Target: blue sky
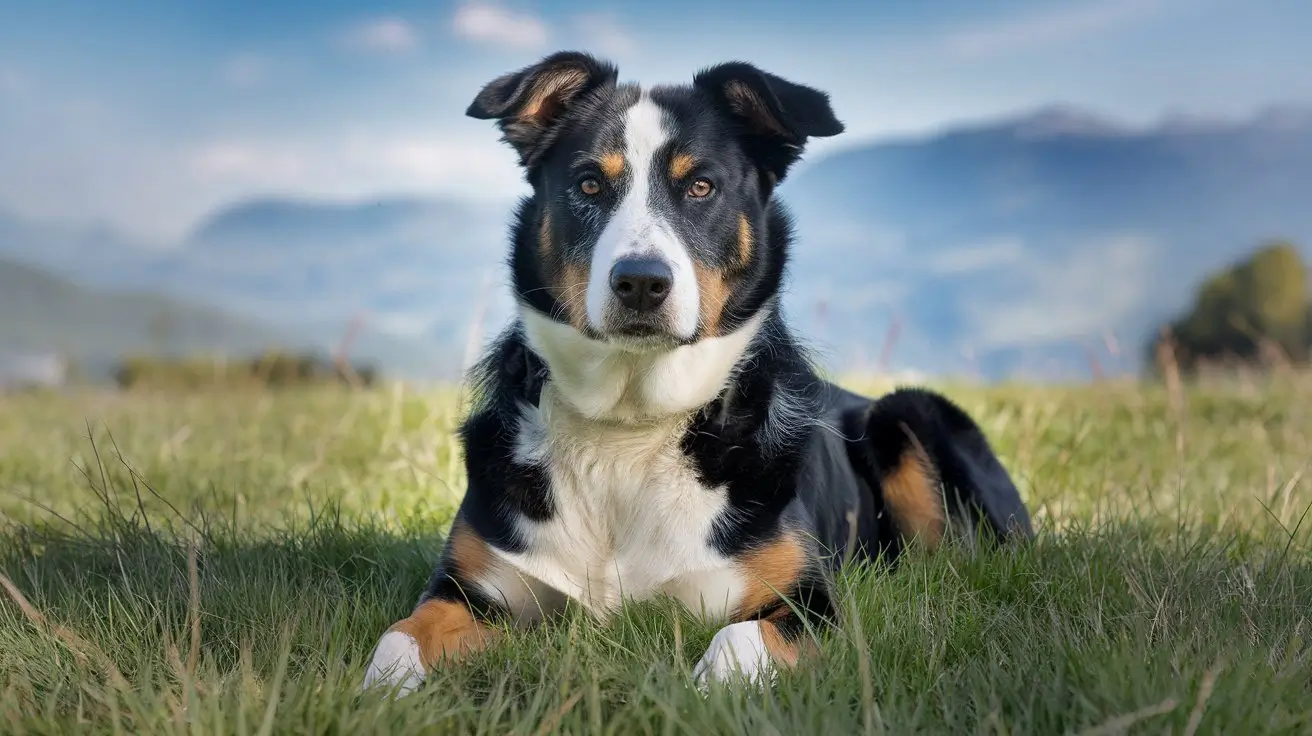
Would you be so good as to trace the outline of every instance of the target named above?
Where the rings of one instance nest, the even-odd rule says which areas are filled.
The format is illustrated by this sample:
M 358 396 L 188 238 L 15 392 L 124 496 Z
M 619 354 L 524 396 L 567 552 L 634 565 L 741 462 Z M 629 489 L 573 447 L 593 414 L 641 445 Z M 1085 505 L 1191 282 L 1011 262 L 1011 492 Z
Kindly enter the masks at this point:
M 213 209 L 233 200 L 266 194 L 337 199 L 414 192 L 485 202 L 505 200 L 523 190 L 511 156 L 489 123 L 463 118 L 464 109 L 483 82 L 559 48 L 584 48 L 617 61 L 625 79 L 681 82 L 702 66 L 736 57 L 829 91 L 849 132 L 813 150 L 938 129 L 967 120 L 998 117 L 1053 103 L 1075 104 L 1139 126 L 1176 112 L 1206 117 L 1245 117 L 1273 103 L 1312 103 L 1312 47 L 1304 36 L 1312 21 L 1312 4 L 1302 0 L 912 0 L 721 3 L 670 1 L 657 3 L 503 2 L 280 2 L 0 0 L 0 211 L 32 219 L 106 224 L 163 244 L 175 240 Z

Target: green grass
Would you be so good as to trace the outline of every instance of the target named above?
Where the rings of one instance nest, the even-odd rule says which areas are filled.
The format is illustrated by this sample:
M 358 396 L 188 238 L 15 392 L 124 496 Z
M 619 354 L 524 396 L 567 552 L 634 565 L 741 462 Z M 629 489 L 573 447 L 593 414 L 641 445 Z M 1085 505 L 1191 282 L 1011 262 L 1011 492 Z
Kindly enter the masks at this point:
M 715 689 L 707 698 L 688 687 L 689 671 L 714 632 L 663 601 L 636 604 L 603 625 L 572 612 L 558 625 L 514 636 L 467 663 L 435 673 L 421 693 L 396 702 L 355 692 L 372 646 L 385 627 L 408 612 L 429 573 L 464 482 L 452 433 L 461 409 L 455 392 L 291 393 L 274 395 L 0 397 L 0 568 L 31 606 L 25 612 L 10 595 L 0 595 L 0 731 L 7 733 L 753 733 L 1284 733 L 1312 733 L 1312 592 L 1312 502 L 1312 390 L 1294 384 L 1191 392 L 1178 412 L 1162 392 L 1132 387 L 946 389 L 983 424 L 1034 513 L 1041 538 L 1029 549 L 970 556 L 960 549 L 912 559 L 894 575 L 853 574 L 840 581 L 849 625 L 824 639 L 822 665 L 786 673 L 769 693 Z

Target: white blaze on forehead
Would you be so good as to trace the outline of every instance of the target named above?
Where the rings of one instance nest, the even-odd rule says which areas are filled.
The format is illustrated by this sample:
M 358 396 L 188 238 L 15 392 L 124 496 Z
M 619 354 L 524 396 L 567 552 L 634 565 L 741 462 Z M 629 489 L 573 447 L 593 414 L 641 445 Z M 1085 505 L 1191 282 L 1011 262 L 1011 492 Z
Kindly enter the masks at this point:
M 661 108 L 644 93 L 626 113 L 624 120 L 624 153 L 628 175 L 627 188 L 602 233 L 594 250 L 586 303 L 589 322 L 596 327 L 603 327 L 608 310 L 618 307 L 610 288 L 610 270 L 615 261 L 627 256 L 644 256 L 660 258 L 671 268 L 673 284 L 663 308 L 669 316 L 672 332 L 689 339 L 696 331 L 699 314 L 699 294 L 693 263 L 687 248 L 666 219 L 652 208 L 652 183 L 657 167 L 655 159 L 659 151 L 670 139 Z

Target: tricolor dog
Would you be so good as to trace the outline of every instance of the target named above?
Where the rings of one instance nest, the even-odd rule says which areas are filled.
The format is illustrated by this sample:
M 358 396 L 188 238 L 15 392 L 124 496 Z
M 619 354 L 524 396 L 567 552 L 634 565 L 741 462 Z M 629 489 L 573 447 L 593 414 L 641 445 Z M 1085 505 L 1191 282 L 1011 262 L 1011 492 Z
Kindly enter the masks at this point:
M 837 622 L 830 585 L 841 561 L 894 560 L 913 539 L 935 546 L 950 528 L 989 532 L 995 540 L 1030 538 L 1031 520 L 1012 481 L 974 420 L 937 392 L 904 388 L 873 401 L 820 379 L 785 321 L 779 303 L 793 229 L 783 206 L 773 194 L 810 139 L 843 132 L 826 94 L 738 62 L 698 72 L 691 85 L 643 87 L 618 83 L 616 66 L 582 53 L 562 52 L 486 84 L 466 114 L 496 121 L 533 188 L 516 211 L 508 259 L 519 316 L 493 343 L 474 373 L 474 406 L 460 429 L 469 484 L 437 567 L 416 607 L 378 641 L 364 681 L 413 690 L 430 671 L 481 648 L 506 625 L 528 626 L 548 618 L 571 600 L 602 619 L 627 600 L 669 596 L 721 627 L 693 673 L 700 684 L 741 674 L 761 684 L 808 652 L 809 633 Z

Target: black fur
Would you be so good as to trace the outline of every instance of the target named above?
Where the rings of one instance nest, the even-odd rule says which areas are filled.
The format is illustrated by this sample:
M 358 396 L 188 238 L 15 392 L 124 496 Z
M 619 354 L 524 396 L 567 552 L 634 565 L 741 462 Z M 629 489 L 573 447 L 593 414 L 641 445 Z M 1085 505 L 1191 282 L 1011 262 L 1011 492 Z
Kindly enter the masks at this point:
M 524 552 L 524 543 L 514 531 L 513 520 L 519 515 L 535 521 L 552 517 L 553 510 L 546 473 L 542 467 L 517 463 L 513 458 L 513 449 L 518 430 L 518 406 L 521 402 L 536 405 L 546 375 L 546 366 L 525 344 L 517 328 L 512 328 L 486 354 L 473 373 L 474 406 L 460 429 L 460 441 L 465 453 L 468 487 L 460 513 L 476 532 L 490 544 L 511 552 Z
M 845 126 L 833 115 L 827 94 L 810 87 L 794 83 L 743 62 L 729 62 L 698 72 L 692 84 L 713 102 L 715 109 L 735 120 L 740 141 L 744 149 L 762 168 L 768 176 L 763 188 L 767 193 L 784 178 L 788 170 L 798 159 L 808 138 L 834 136 L 843 132 Z M 745 107 L 733 92 L 737 85 L 755 98 L 756 103 Z
M 781 396 L 805 415 L 820 408 L 817 379 L 804 354 L 786 328 L 781 315 L 775 312 L 765 324 L 742 369 L 725 393 L 700 409 L 683 437 L 682 449 L 695 463 L 702 483 L 708 487 L 727 486 L 730 507 L 714 526 L 712 544 L 724 555 L 738 554 L 774 537 L 788 520 L 784 517 L 796 495 L 796 486 L 805 458 L 807 428 L 778 426 L 778 418 L 770 415 L 772 402 Z

